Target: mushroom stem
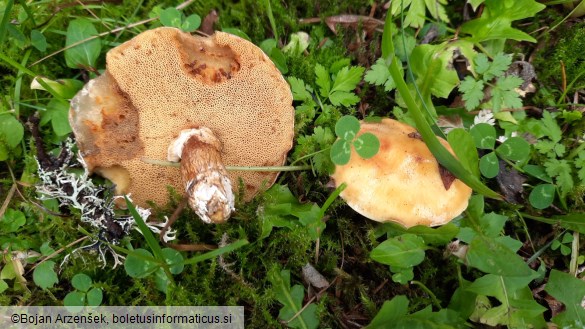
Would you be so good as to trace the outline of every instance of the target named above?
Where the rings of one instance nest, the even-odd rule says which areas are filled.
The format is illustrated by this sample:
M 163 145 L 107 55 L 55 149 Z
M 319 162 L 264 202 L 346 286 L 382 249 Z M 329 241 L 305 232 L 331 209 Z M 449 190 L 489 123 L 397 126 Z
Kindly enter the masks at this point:
M 224 223 L 230 216 L 231 212 L 234 208 L 234 197 L 229 177 L 221 159 L 221 143 L 209 128 L 202 128 L 182 130 L 179 137 L 172 142 L 168 151 L 168 159 L 173 162 L 181 159 L 180 166 L 181 175 L 188 199 L 189 205 L 202 220 L 207 223 Z

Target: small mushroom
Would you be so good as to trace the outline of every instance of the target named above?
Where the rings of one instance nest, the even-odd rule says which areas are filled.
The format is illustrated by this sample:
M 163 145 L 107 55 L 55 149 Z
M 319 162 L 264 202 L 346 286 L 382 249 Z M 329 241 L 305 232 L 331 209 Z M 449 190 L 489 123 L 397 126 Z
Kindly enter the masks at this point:
M 146 206 L 148 200 L 164 205 L 169 200 L 168 185 L 188 193 L 189 204 L 204 221 L 217 223 L 226 221 L 234 207 L 233 191 L 243 185 L 244 201 L 248 201 L 262 189 L 270 187 L 276 179 L 278 172 L 226 171 L 224 166 L 280 166 L 284 164 L 294 136 L 294 113 L 290 88 L 276 67 L 260 49 L 248 41 L 227 33 L 217 32 L 209 37 L 194 36 L 173 28 L 163 27 L 144 32 L 108 52 L 105 73 L 87 83 L 71 102 L 70 122 L 82 155 L 90 171 L 104 173 L 118 185 L 117 194 L 131 194 L 137 205 Z M 180 168 L 145 163 L 145 159 L 181 161 Z
M 346 183 L 347 187 L 341 193 L 341 197 L 356 211 L 366 217 L 379 222 L 394 221 L 408 228 L 417 225 L 435 226 L 447 223 L 466 209 L 472 190 L 441 167 L 415 129 L 410 126 L 391 119 L 384 119 L 377 123 L 362 122 L 358 135 L 368 132 L 377 136 L 380 142 L 379 152 L 371 159 L 362 159 L 353 148 L 349 164 L 337 166 L 332 176 L 337 186 Z M 454 153 L 446 141 L 440 139 L 442 144 L 452 153 Z

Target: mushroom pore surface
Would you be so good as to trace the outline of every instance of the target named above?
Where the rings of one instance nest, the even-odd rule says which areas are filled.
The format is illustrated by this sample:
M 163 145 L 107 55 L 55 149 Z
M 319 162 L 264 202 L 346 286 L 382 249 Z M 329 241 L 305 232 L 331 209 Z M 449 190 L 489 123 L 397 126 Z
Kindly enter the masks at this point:
M 192 36 L 173 28 L 164 27 L 144 32 L 108 52 L 106 72 L 86 85 L 71 102 L 70 121 L 83 156 L 90 170 L 115 166 L 126 171 L 131 180 L 127 191 L 138 205 L 145 206 L 148 199 L 163 205 L 169 200 L 166 186 L 171 185 L 178 191 L 183 192 L 179 168 L 155 165 L 144 162 L 142 158 L 167 161 L 167 147 L 183 129 L 208 127 L 222 144 L 222 163 L 227 166 L 279 166 L 283 164 L 292 145 L 294 120 L 294 111 L 289 86 L 275 66 L 259 48 L 244 39 L 219 31 L 209 37 Z M 262 188 L 271 186 L 279 173 L 234 171 L 229 174 L 233 189 L 237 195 L 242 178 L 244 191 L 244 200 L 249 200 Z
M 380 148 L 378 153 L 370 159 L 363 159 L 352 149 L 349 164 L 338 166 L 332 176 L 337 186 L 345 182 L 348 186 L 340 195 L 355 211 L 373 220 L 382 222 L 393 221 L 408 227 L 419 225 L 433 226 L 445 224 L 466 209 L 472 189 L 456 178 L 446 190 L 440 173 L 438 163 L 424 142 L 416 136 L 415 128 L 391 119 L 384 119 L 378 123 L 362 122 L 358 136 L 366 132 L 373 133 L 380 141 Z M 446 141 L 440 139 L 441 143 L 452 153 L 454 153 Z

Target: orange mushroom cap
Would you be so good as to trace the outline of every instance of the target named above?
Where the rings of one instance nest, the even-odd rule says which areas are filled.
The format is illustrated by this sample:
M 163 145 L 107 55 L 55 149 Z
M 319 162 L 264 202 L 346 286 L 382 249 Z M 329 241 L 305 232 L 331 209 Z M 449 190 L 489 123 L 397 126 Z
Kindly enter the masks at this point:
M 332 176 L 337 186 L 346 182 L 347 186 L 340 195 L 354 210 L 366 217 L 379 222 L 394 221 L 406 227 L 418 225 L 435 226 L 447 223 L 466 209 L 472 189 L 456 178 L 450 184 L 444 184 L 437 161 L 423 141 L 418 136 L 415 128 L 391 119 L 384 119 L 378 123 L 362 122 L 358 136 L 366 132 L 373 133 L 380 141 L 380 148 L 378 153 L 370 159 L 363 159 L 352 149 L 349 163 L 336 167 L 335 172 Z M 452 153 L 453 152 L 446 140 L 440 139 L 441 143 Z

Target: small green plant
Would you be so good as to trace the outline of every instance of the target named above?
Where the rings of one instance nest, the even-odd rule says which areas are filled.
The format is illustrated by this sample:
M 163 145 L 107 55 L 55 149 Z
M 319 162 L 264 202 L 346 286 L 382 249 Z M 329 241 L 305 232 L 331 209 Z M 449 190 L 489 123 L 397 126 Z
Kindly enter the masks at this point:
M 68 293 L 63 300 L 64 306 L 98 306 L 102 304 L 103 297 L 102 288 L 96 287 L 91 278 L 87 275 L 82 273 L 77 273 L 71 280 L 71 284 L 75 290 Z
M 483 177 L 492 178 L 498 175 L 500 166 L 498 157 L 513 164 L 520 163 L 528 160 L 531 150 L 530 144 L 524 139 L 520 137 L 512 137 L 508 138 L 502 143 L 496 147 L 496 129 L 492 126 L 486 123 L 480 123 L 471 127 L 470 132 L 473 137 L 475 144 L 477 148 L 492 151 L 482 156 L 479 162 L 479 167 Z
M 303 305 L 304 293 L 304 289 L 302 285 L 295 285 L 291 287 L 290 278 L 290 270 L 284 270 L 280 271 L 276 270 L 271 271 L 269 279 L 272 284 L 275 297 L 283 306 L 279 312 L 278 318 L 285 323 L 290 328 L 301 328 L 303 329 L 318 328 L 319 324 L 319 320 L 316 314 L 317 308 L 316 304 Z
M 50 260 L 44 260 L 39 263 L 35 266 L 33 273 L 33 280 L 37 286 L 43 289 L 48 289 L 52 287 L 59 282 L 58 276 L 55 270 L 56 263 Z M 46 243 L 40 247 L 41 255 L 46 257 L 53 254 L 54 250 Z
M 265 194 L 265 202 L 263 207 L 258 211 L 258 215 L 262 223 L 262 230 L 260 238 L 263 239 L 269 236 L 274 227 L 285 227 L 292 229 L 299 227 L 304 227 L 309 235 L 314 240 L 318 240 L 320 236 L 326 228 L 326 224 L 323 220 L 325 213 L 331 204 L 338 196 L 345 187 L 343 183 L 331 194 L 321 207 L 314 203 L 309 203 L 301 204 L 294 196 L 286 186 L 278 185 L 272 186 Z
M 512 60 L 510 55 L 505 55 L 499 52 L 491 62 L 485 54 L 481 53 L 474 58 L 474 71 L 478 77 L 467 76 L 461 83 L 458 90 L 463 93 L 463 98 L 467 110 L 473 110 L 483 104 L 483 106 L 492 109 L 494 113 L 498 113 L 502 108 L 519 108 L 523 105 L 519 94 L 515 91 L 524 81 L 517 76 L 504 74 L 510 65 Z M 490 96 L 488 101 L 484 101 L 487 87 L 489 87 L 489 92 Z
M 561 254 L 565 256 L 567 256 L 571 254 L 571 249 L 570 245 L 573 241 L 573 237 L 572 233 L 566 232 L 560 239 L 556 239 L 552 242 L 551 247 L 552 250 L 558 250 L 560 249 Z
M 459 230 L 454 224 L 447 224 L 437 229 L 433 229 L 425 226 L 418 226 L 408 229 L 395 224 L 388 224 L 384 229 L 377 232 L 377 235 L 386 234 L 388 238 L 373 249 L 369 256 L 374 260 L 380 263 L 390 266 L 390 269 L 393 273 L 392 280 L 397 283 L 406 284 L 414 278 L 413 268 L 424 260 L 425 256 L 425 250 L 429 249 L 435 246 L 445 245 L 455 237 Z
M 101 51 L 101 40 L 97 37 L 98 33 L 92 22 L 84 18 L 78 18 L 70 22 L 67 29 L 66 40 L 66 45 L 67 49 L 64 52 L 67 66 L 71 68 L 77 68 L 96 69 L 96 65 Z
M 165 26 L 178 28 L 186 32 L 193 32 L 198 29 L 201 24 L 201 18 L 198 14 L 193 14 L 187 17 L 183 13 L 177 9 L 173 7 L 169 7 L 161 11 L 159 19 L 161 23 Z
M 366 160 L 376 155 L 380 147 L 380 143 L 377 137 L 371 133 L 363 133 L 358 138 L 357 134 L 360 129 L 360 123 L 354 116 L 342 116 L 337 122 L 335 126 L 335 132 L 338 138 L 332 145 L 330 154 L 332 162 L 337 165 L 344 165 L 348 163 L 350 159 L 352 146 L 356 151 L 356 153 Z
M 152 254 L 147 249 L 135 249 L 127 256 L 124 265 L 127 274 L 134 278 L 144 278 L 152 275 L 156 286 L 159 290 L 166 293 L 168 288 L 168 286 L 171 281 L 165 273 L 165 268 L 159 264 L 161 263 L 156 262 Z M 184 270 L 183 257 L 177 250 L 169 248 L 164 248 L 161 250 L 165 263 L 169 266 L 168 268 L 169 272 L 174 275 L 180 274 Z

